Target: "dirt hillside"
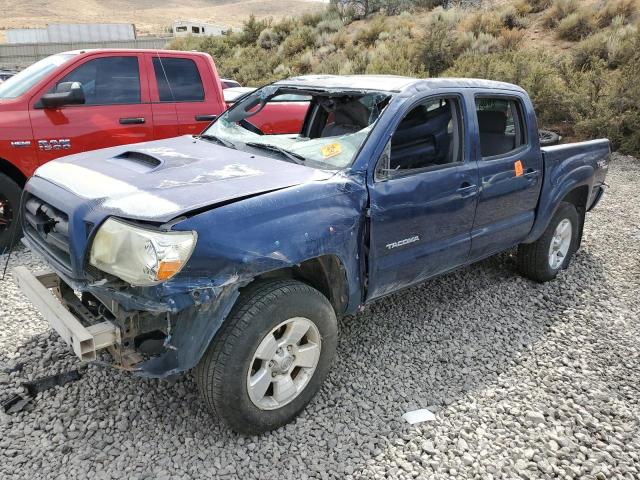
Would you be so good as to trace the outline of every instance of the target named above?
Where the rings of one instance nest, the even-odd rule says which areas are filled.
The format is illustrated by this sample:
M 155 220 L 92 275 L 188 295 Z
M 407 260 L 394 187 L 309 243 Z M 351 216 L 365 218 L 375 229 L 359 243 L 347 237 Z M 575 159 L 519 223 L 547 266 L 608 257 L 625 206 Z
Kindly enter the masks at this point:
M 232 26 L 238 26 L 252 13 L 258 18 L 271 17 L 276 18 L 295 15 L 322 8 L 323 2 L 308 0 L 172 0 L 165 1 L 149 0 L 76 0 L 72 3 L 65 0 L 0 0 L 0 10 L 3 14 L 0 18 L 0 30 L 10 28 L 41 27 L 51 23 L 88 23 L 95 22 L 134 23 L 139 34 L 161 33 L 177 19 L 193 19 L 210 23 Z

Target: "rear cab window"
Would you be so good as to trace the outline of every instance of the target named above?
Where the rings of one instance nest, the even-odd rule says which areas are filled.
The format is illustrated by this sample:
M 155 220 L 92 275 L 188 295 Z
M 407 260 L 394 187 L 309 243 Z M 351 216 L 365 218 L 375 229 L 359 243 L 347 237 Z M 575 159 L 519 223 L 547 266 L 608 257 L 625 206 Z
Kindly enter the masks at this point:
M 527 130 L 521 101 L 515 98 L 483 96 L 475 98 L 476 111 L 482 159 L 507 156 L 520 150 L 527 145 Z
M 158 93 L 160 102 L 201 102 L 205 100 L 205 96 L 203 84 L 197 65 L 192 59 L 171 57 L 157 57 L 156 55 L 153 59 L 153 65 L 158 89 Z

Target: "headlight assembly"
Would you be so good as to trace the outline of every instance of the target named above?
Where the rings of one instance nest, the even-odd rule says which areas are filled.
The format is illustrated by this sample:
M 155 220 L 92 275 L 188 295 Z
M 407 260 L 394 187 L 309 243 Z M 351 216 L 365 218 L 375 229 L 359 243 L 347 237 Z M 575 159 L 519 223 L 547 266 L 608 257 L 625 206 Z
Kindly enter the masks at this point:
M 89 263 L 99 269 L 115 276 L 135 286 L 145 286 L 157 284 L 170 279 L 183 268 L 193 251 L 197 240 L 197 232 L 162 232 L 138 227 L 110 217 L 102 225 L 95 236 L 90 253 Z

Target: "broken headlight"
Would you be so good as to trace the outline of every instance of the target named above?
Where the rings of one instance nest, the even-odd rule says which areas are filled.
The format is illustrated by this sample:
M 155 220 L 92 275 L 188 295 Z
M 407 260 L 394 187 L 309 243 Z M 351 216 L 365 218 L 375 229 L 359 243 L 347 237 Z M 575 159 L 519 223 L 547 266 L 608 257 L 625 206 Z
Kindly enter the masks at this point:
M 105 272 L 113 275 L 135 286 L 145 286 L 157 284 L 170 279 L 180 271 L 188 260 L 195 246 L 197 238 L 196 232 L 164 232 L 138 227 L 110 217 L 102 225 L 95 236 L 91 249 L 89 260 L 90 264 Z

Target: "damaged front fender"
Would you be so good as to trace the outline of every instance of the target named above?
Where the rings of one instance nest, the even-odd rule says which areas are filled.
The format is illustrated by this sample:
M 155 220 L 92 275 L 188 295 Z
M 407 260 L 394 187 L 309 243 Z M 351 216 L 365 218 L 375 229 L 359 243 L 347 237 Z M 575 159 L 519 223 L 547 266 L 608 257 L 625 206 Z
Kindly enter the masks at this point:
M 106 307 L 122 330 L 121 350 L 113 352 L 117 362 L 125 366 L 127 355 L 139 354 L 144 339 L 154 332 L 162 332 L 161 348 L 131 365 L 137 375 L 149 377 L 165 377 L 191 369 L 198 363 L 235 304 L 242 288 L 258 278 L 286 270 L 291 275 L 305 275 L 310 259 L 336 258 L 340 278 L 327 279 L 331 293 L 341 291 L 333 287 L 340 281 L 344 282 L 344 295 L 333 304 L 339 306 L 338 314 L 354 311 L 362 302 L 363 295 L 364 257 L 362 252 L 367 194 L 363 174 L 337 174 L 330 180 L 312 182 L 247 199 L 186 217 L 174 223 L 173 230 L 192 230 L 198 232 L 198 243 L 188 263 L 182 271 L 169 282 L 151 287 L 133 287 L 120 282 L 101 281 L 90 284 L 74 285 L 74 289 L 88 293 Z

